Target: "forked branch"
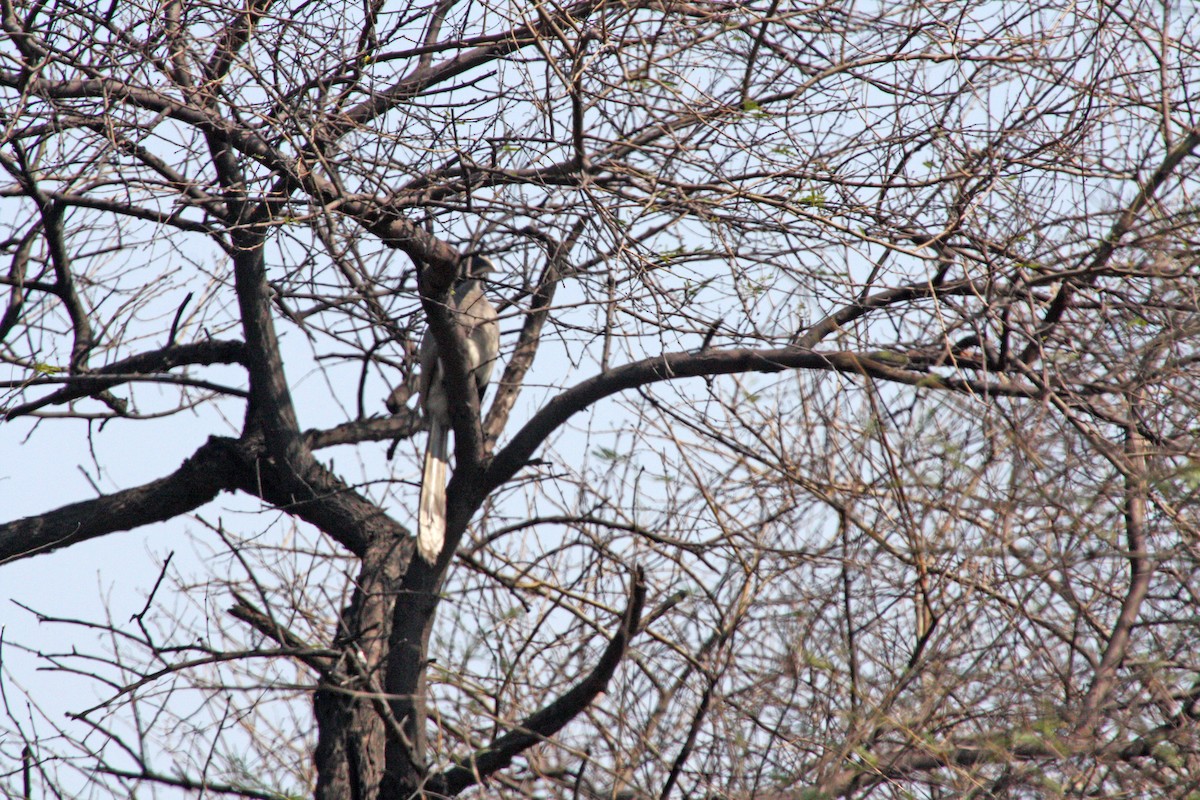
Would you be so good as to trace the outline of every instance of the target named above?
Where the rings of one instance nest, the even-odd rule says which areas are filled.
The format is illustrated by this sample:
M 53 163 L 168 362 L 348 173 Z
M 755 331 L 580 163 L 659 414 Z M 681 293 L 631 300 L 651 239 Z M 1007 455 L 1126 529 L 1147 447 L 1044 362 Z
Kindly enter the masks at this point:
M 617 667 L 627 651 L 630 641 L 638 629 L 646 594 L 644 570 L 638 565 L 631 580 L 630 598 L 619 628 L 612 638 L 592 672 L 563 695 L 528 717 L 506 734 L 495 740 L 492 744 L 431 779 L 429 789 L 448 796 L 454 796 L 509 765 L 515 757 L 532 746 L 553 736 L 584 710 L 605 690 Z

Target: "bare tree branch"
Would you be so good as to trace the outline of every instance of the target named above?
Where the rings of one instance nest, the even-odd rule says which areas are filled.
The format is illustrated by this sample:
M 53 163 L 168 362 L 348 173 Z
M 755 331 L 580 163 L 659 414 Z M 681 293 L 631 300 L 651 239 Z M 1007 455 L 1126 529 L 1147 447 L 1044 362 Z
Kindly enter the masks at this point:
M 456 796 L 469 787 L 483 781 L 499 770 L 509 765 L 514 757 L 558 732 L 581 713 L 606 687 L 625 654 L 633 635 L 637 632 L 646 593 L 643 570 L 636 566 L 630 583 L 630 597 L 619 628 L 611 639 L 593 670 L 566 693 L 525 719 L 511 731 L 498 738 L 489 746 L 442 773 L 430 778 L 429 785 L 435 792 L 449 796 Z

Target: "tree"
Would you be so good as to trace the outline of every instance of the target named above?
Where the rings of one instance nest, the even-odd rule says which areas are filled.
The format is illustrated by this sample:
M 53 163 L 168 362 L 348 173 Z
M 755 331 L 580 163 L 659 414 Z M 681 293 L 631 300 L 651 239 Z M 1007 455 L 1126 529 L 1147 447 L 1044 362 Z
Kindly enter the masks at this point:
M 152 525 L 208 554 L 187 567 L 167 556 L 140 615 L 69 621 L 81 644 L 59 654 L 23 642 L 61 674 L 91 675 L 106 694 L 61 721 L 5 695 L 5 791 L 18 796 L 308 796 L 329 800 L 459 795 L 482 783 L 500 797 L 1191 796 L 1200 789 L 1196 437 L 1200 20 L 1189 4 L 638 2 L 515 3 L 3 2 L 0 54 L 3 284 L 4 473 L 15 475 L 25 453 L 71 441 L 176 448 L 178 468 L 83 497 L 46 496 L 44 512 L 0 524 L 0 561 L 20 560 Z M 434 566 L 412 556 L 422 422 L 412 400 L 417 341 L 426 328 L 439 344 L 455 406 L 445 548 Z M 464 343 L 446 308 L 459 261 L 478 253 L 498 263 L 487 289 L 501 317 L 501 363 L 484 398 L 466 376 Z

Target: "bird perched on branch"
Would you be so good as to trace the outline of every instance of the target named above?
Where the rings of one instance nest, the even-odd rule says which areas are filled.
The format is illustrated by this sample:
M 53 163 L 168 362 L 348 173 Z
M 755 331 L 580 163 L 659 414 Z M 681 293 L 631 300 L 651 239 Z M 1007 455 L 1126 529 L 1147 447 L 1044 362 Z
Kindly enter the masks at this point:
M 451 410 L 454 404 L 466 402 L 466 398 L 449 396 L 443 381 L 444 372 L 435 337 L 428 329 L 422 339 L 419 351 L 420 372 L 419 385 L 420 405 L 429 425 L 419 503 L 417 547 L 419 555 L 428 563 L 434 564 L 444 545 L 446 522 L 446 481 L 448 461 L 448 437 L 451 427 Z M 481 400 L 488 383 L 499 351 L 499 335 L 496 311 L 484 293 L 482 279 L 494 267 L 489 258 L 475 254 L 466 261 L 467 270 L 451 293 L 449 308 L 452 318 L 466 340 L 467 366 Z

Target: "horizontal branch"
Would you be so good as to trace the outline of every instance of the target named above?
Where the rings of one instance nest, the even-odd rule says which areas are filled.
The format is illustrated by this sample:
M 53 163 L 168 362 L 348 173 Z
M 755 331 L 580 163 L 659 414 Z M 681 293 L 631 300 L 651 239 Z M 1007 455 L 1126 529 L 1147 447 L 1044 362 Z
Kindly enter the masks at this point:
M 509 765 L 514 757 L 530 747 L 554 735 L 592 703 L 606 688 L 638 628 L 646 594 L 646 586 L 642 567 L 636 567 L 631 581 L 629 601 L 620 625 L 592 672 L 563 695 L 525 719 L 512 730 L 495 740 L 492 744 L 431 779 L 429 786 L 434 792 L 449 796 L 454 796 Z
M 303 433 L 309 447 L 314 451 L 338 445 L 391 441 L 410 437 L 425 426 L 418 412 L 402 407 L 396 414 L 351 421 L 326 429 L 309 429 Z
M 814 787 L 824 798 L 856 795 L 879 783 L 899 781 L 945 769 L 963 769 L 989 764 L 1012 766 L 1016 762 L 1066 763 L 1083 759 L 1093 759 L 1102 763 L 1130 762 L 1147 758 L 1156 758 L 1156 751 L 1162 744 L 1172 741 L 1172 733 L 1187 737 L 1187 726 L 1195 720 L 1188 720 L 1180 727 L 1166 726 L 1130 740 L 1112 742 L 1094 735 L 1075 736 L 1027 731 L 1008 731 L 957 743 L 931 744 L 928 748 L 906 747 L 890 756 L 874 755 L 871 764 L 852 767 L 841 771 Z M 1174 754 L 1165 758 L 1178 758 L 1177 750 Z
M 164 521 L 193 510 L 214 499 L 220 491 L 234 488 L 236 483 L 231 473 L 232 462 L 225 441 L 213 437 L 204 444 L 172 474 L 145 484 L 0 525 L 0 563 L 48 552 L 110 533 Z
M 864 375 L 896 383 L 984 396 L 1038 397 L 1045 392 L 1033 385 L 1008 381 L 989 382 L 903 369 L 901 356 L 885 352 L 863 353 L 848 351 L 820 352 L 794 346 L 776 349 L 737 349 L 668 353 L 627 364 L 594 376 L 564 391 L 552 399 L 519 430 L 508 445 L 496 455 L 479 489 L 482 497 L 509 479 L 528 462 L 537 448 L 570 417 L 602 399 L 630 389 L 675 379 L 756 372 L 770 373 L 793 369 L 802 369 Z
M 203 234 L 214 238 L 221 232 L 207 223 L 184 218 L 178 210 L 168 213 L 142 207 L 129 202 L 122 202 L 100 197 L 95 197 L 58 191 L 44 191 L 45 197 L 64 206 L 90 209 L 150 222 L 160 225 L 172 227 L 182 231 Z M 0 189 L 0 198 L 28 196 L 27 192 L 20 189 Z
M 205 778 L 197 779 L 179 775 L 168 775 L 145 768 L 139 771 L 120 769 L 108 766 L 104 766 L 98 769 L 100 773 L 121 779 L 126 784 L 130 781 L 142 781 L 203 793 L 214 793 L 234 795 L 239 798 L 251 798 L 255 800 L 277 800 L 281 795 L 276 791 L 264 791 L 245 784 L 228 784 L 210 781 Z
M 583 0 L 566 7 L 555 6 L 553 12 L 544 12 L 537 22 L 523 24 L 498 34 L 481 38 L 481 43 L 465 52 L 435 64 L 426 65 L 423 59 L 420 66 L 393 85 L 371 93 L 370 98 L 345 112 L 342 120 L 337 120 L 335 131 L 338 138 L 354 127 L 362 126 L 404 103 L 417 97 L 423 92 L 485 64 L 501 60 L 512 53 L 540 41 L 556 25 L 586 18 L 603 4 L 602 0 Z
M 222 491 L 240 490 L 259 498 L 318 528 L 355 554 L 362 554 L 373 533 L 382 533 L 390 541 L 408 536 L 408 532 L 376 506 L 339 480 L 333 473 L 315 461 L 303 477 L 311 491 L 307 499 L 292 498 L 273 478 L 274 474 L 261 435 L 237 439 L 212 437 L 171 474 L 145 484 L 6 523 L 0 523 L 0 563 L 37 555 L 101 536 L 164 521 L 195 510 L 214 499 Z M 316 448 L 350 442 L 380 440 L 411 434 L 417 425 L 411 416 L 351 423 L 326 431 L 310 430 L 303 435 L 309 447 Z
M 96 394 L 132 380 L 136 376 L 165 372 L 179 366 L 241 363 L 244 358 L 244 344 L 235 340 L 210 340 L 190 344 L 169 346 L 150 352 L 137 354 L 83 374 L 70 377 L 66 386 L 39 399 L 0 411 L 5 420 L 29 414 L 50 405 L 59 405 Z

